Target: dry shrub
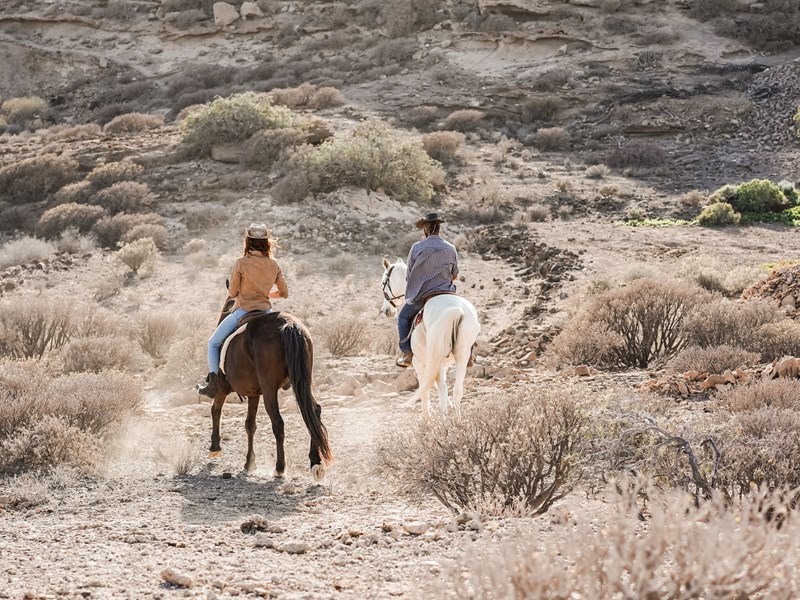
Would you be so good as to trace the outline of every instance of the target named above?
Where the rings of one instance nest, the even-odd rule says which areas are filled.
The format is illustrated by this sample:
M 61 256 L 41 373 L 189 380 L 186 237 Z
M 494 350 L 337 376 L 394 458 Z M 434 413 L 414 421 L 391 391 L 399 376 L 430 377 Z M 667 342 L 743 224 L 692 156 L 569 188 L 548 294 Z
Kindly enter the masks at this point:
M 273 200 L 278 204 L 289 204 L 301 201 L 314 191 L 318 186 L 314 178 L 307 173 L 301 173 L 296 172 L 289 173 L 277 181 L 270 190 Z
M 46 200 L 50 194 L 55 192 L 65 185 L 74 181 L 78 178 L 78 164 L 76 160 L 70 157 L 46 154 L 17 162 L 0 168 L 0 199 L 5 200 L 13 204 L 24 204 Z
M 84 204 L 88 202 L 91 197 L 96 191 L 90 182 L 85 180 L 68 184 L 57 191 L 53 196 L 53 202 L 57 205 L 72 203 Z
M 706 348 L 688 347 L 681 351 L 667 363 L 666 368 L 681 373 L 692 370 L 696 370 L 702 373 L 713 373 L 720 374 L 727 370 L 732 370 L 757 364 L 761 359 L 760 354 L 725 345 Z
M 67 422 L 59 416 L 47 415 L 38 420 L 20 428 L 11 436 L 5 439 L 0 439 L 0 473 L 47 472 L 58 466 L 68 466 L 79 471 L 90 472 L 93 465 L 97 462 L 99 455 L 96 438 L 89 433 Z
M 607 166 L 602 164 L 594 165 L 587 168 L 585 172 L 586 177 L 592 179 L 603 179 L 609 175 L 610 171 Z
M 164 125 L 164 120 L 162 116 L 140 113 L 127 113 L 115 117 L 103 127 L 103 132 L 115 135 L 133 133 L 159 128 Z
M 641 141 L 635 140 L 621 147 L 615 148 L 608 153 L 604 161 L 607 165 L 613 168 L 644 167 L 649 167 L 661 165 L 665 162 L 665 154 L 662 148 L 653 142 Z
M 99 164 L 87 175 L 86 179 L 92 186 L 96 190 L 98 190 L 110 187 L 117 183 L 134 180 L 143 173 L 144 169 L 141 165 L 130 161 L 121 161 L 119 162 L 114 162 Z
M 594 322 L 584 319 L 576 319 L 569 322 L 559 335 L 554 338 L 548 349 L 548 354 L 557 358 L 559 363 L 566 363 L 572 365 L 610 366 L 616 363 L 618 352 L 623 348 L 623 340 L 620 334 L 610 330 L 605 323 Z
M 89 454 L 80 454 L 75 446 L 79 440 L 86 449 L 96 446 L 127 417 L 139 411 L 143 405 L 144 397 L 141 383 L 129 376 L 113 372 L 54 377 L 45 372 L 38 361 L 0 363 L 0 460 L 0 470 L 20 472 L 35 469 L 51 468 L 63 460 L 71 461 L 72 456 L 90 458 Z M 58 419 L 38 428 L 37 424 L 47 422 L 51 418 Z M 91 435 L 91 439 L 78 435 L 76 431 Z M 27 441 L 33 434 L 37 443 Z M 7 452 L 9 448 L 15 449 L 13 456 Z M 43 460 L 48 456 L 57 460 Z M 89 466 L 82 462 L 78 466 Z
M 569 145 L 571 140 L 569 132 L 565 129 L 561 127 L 552 127 L 548 128 L 540 128 L 534 135 L 534 140 L 537 147 L 542 150 L 547 151 L 552 151 L 566 149 Z
M 0 305 L 0 354 L 17 358 L 41 358 L 46 352 L 56 350 L 68 343 L 73 335 L 75 326 L 70 308 L 66 303 L 52 301 L 39 297 L 26 298 L 24 302 L 5 302 Z
M 643 278 L 632 282 L 627 285 L 592 297 L 581 312 L 575 318 L 576 324 L 569 323 L 563 332 L 554 341 L 563 336 L 570 336 L 562 342 L 565 348 L 582 348 L 582 342 L 570 340 L 577 336 L 581 326 L 597 328 L 600 345 L 597 352 L 605 349 L 610 340 L 605 331 L 617 334 L 621 340 L 621 344 L 612 348 L 614 359 L 620 365 L 644 368 L 657 359 L 668 359 L 689 344 L 690 337 L 683 325 L 686 320 L 711 302 L 711 295 L 695 286 L 677 280 Z M 582 352 L 591 352 L 585 348 Z
M 106 248 L 116 248 L 126 234 L 137 226 L 146 224 L 159 225 L 163 225 L 163 220 L 159 215 L 150 213 L 132 215 L 126 214 L 119 214 L 109 217 L 104 217 L 98 220 L 94 225 L 91 230 L 100 245 Z
M 171 345 L 168 351 L 163 372 L 168 375 L 170 385 L 176 383 L 189 384 L 196 381 L 199 376 L 207 372 L 207 341 L 214 329 L 214 323 L 208 322 L 206 315 L 202 318 L 190 313 L 181 319 L 182 326 L 179 332 L 179 337 Z
M 314 93 L 309 103 L 310 107 L 317 109 L 321 109 L 338 107 L 346 104 L 346 100 L 341 91 L 333 87 L 319 87 Z
M 99 191 L 90 199 L 91 203 L 102 207 L 112 214 L 126 212 L 143 212 L 155 203 L 155 198 L 146 184 L 130 181 L 121 181 Z
M 408 113 L 406 117 L 407 122 L 413 126 L 418 127 L 424 127 L 430 124 L 436 120 L 438 112 L 438 107 L 424 105 L 412 108 Z
M 45 142 L 66 141 L 81 141 L 98 138 L 102 133 L 102 129 L 98 124 L 92 123 L 88 124 L 71 126 L 61 125 L 54 126 L 50 128 L 44 138 Z
M 735 302 L 721 299 L 698 307 L 683 324 L 690 344 L 703 348 L 727 345 L 760 352 L 760 343 L 756 334 L 764 325 L 784 320 L 777 303 L 764 299 L 752 299 L 742 302 Z
M 136 225 L 125 233 L 120 240 L 124 245 L 141 239 L 148 238 L 152 240 L 156 245 L 158 249 L 162 250 L 166 248 L 169 240 L 168 231 L 166 227 L 160 224 L 144 223 Z
M 145 352 L 155 358 L 161 358 L 165 356 L 178 333 L 180 324 L 174 315 L 166 313 L 154 313 L 145 315 L 141 322 L 138 330 L 140 345 Z
M 27 96 L 23 97 L 11 98 L 2 103 L 0 110 L 3 114 L 9 123 L 23 124 L 36 118 L 44 115 L 48 109 L 48 105 L 46 101 L 39 97 L 35 96 Z
M 537 98 L 533 97 L 524 102 L 521 108 L 521 118 L 524 123 L 531 123 L 541 121 L 548 121 L 552 119 L 559 110 L 561 103 L 558 99 L 549 97 L 543 98 Z
M 314 84 L 304 83 L 299 86 L 291 88 L 277 88 L 270 91 L 268 96 L 273 104 L 287 107 L 291 109 L 308 106 L 317 88 Z
M 720 390 L 714 396 L 719 405 L 732 412 L 737 413 L 756 410 L 764 408 L 800 410 L 800 381 L 793 379 L 780 378 L 756 381 L 743 385 L 739 385 Z
M 199 238 L 192 238 L 185 246 L 186 251 L 190 254 L 195 254 L 199 253 L 204 252 L 208 249 L 208 244 L 205 239 Z
M 94 241 L 91 237 L 81 234 L 77 228 L 66 228 L 61 234 L 57 241 L 57 251 L 69 254 L 84 255 L 89 254 L 96 246 Z
M 36 225 L 36 234 L 51 240 L 57 238 L 67 229 L 72 228 L 82 233 L 89 231 L 98 221 L 104 213 L 103 207 L 91 206 L 75 203 L 67 203 L 55 207 L 44 212 Z
M 123 264 L 130 268 L 134 274 L 139 274 L 140 270 L 144 268 L 150 271 L 154 269 L 160 255 L 157 246 L 153 240 L 149 238 L 143 238 L 124 245 L 115 253 L 115 257 Z
M 39 239 L 31 237 L 25 237 L 5 243 L 0 248 L 0 270 L 12 266 L 25 264 L 51 256 L 57 250 L 52 243 Z
M 429 156 L 434 159 L 445 165 L 451 164 L 456 161 L 458 148 L 464 143 L 465 137 L 463 133 L 448 131 L 442 131 L 440 132 L 434 132 L 424 135 L 422 139 L 423 147 Z
M 74 339 L 66 345 L 63 352 L 64 368 L 64 373 L 83 373 L 87 372 L 96 373 L 111 370 L 126 372 L 139 367 L 142 362 L 141 353 L 132 351 L 130 340 L 122 336 L 106 336 L 105 337 Z
M 200 463 L 201 459 L 200 451 L 197 446 L 185 439 L 177 439 L 171 438 L 160 442 L 156 448 L 156 454 L 159 460 L 169 466 L 173 475 L 180 477 L 186 476 Z
M 335 356 L 357 356 L 369 346 L 370 338 L 368 323 L 365 319 L 356 317 L 344 319 L 328 324 L 321 333 L 323 342 L 330 353 Z
M 722 444 L 724 467 L 720 473 L 720 485 L 731 497 L 747 495 L 754 486 L 773 490 L 798 487 L 800 483 L 800 471 L 796 468 L 800 457 L 800 415 L 795 408 L 786 409 L 774 407 L 764 407 L 738 413 L 730 427 L 728 442 Z M 794 401 L 793 394 L 786 400 Z
M 451 510 L 493 507 L 501 511 L 510 510 L 532 515 L 546 512 L 553 503 L 567 495 L 580 478 L 579 464 L 585 447 L 585 419 L 572 397 L 574 390 L 560 389 L 543 391 L 537 390 L 510 396 L 502 396 L 464 409 L 463 415 L 448 419 L 423 420 L 390 434 L 379 449 L 379 459 L 386 474 L 396 478 L 404 491 L 417 495 L 432 494 Z
M 198 156 L 208 156 L 213 145 L 219 144 L 244 141 L 261 130 L 291 127 L 296 121 L 296 114 L 286 107 L 272 105 L 269 97 L 250 92 L 231 96 L 227 98 L 218 98 L 201 109 L 188 115 L 180 124 L 184 136 L 183 141 L 188 153 Z
M 199 208 L 187 210 L 184 216 L 184 222 L 188 231 L 193 232 L 197 232 L 201 231 L 205 232 L 209 229 L 222 225 L 227 221 L 228 215 L 228 211 L 219 206 L 205 206 Z
M 297 128 L 280 128 L 258 132 L 246 141 L 242 155 L 242 163 L 248 166 L 266 170 L 271 169 L 273 165 L 287 158 L 291 150 L 303 142 L 305 138 L 304 132 Z
M 733 268 L 712 257 L 701 255 L 696 255 L 683 260 L 677 272 L 678 276 L 693 282 L 707 290 L 720 293 L 726 296 L 735 298 L 740 296 L 745 289 L 757 283 L 762 279 L 766 277 L 766 273 L 756 267 L 745 267 Z
M 466 132 L 467 131 L 473 131 L 482 125 L 485 113 L 479 110 L 471 109 L 461 109 L 450 113 L 445 120 L 444 129 Z
M 450 569 L 450 582 L 437 582 L 438 597 L 502 600 L 545 598 L 626 598 L 687 600 L 701 598 L 792 598 L 799 584 L 796 565 L 800 557 L 800 537 L 796 520 L 770 519 L 765 515 L 785 515 L 791 495 L 760 493 L 729 509 L 720 499 L 694 507 L 685 495 L 654 496 L 650 491 L 646 511 L 637 503 L 635 490 L 624 490 L 615 508 L 605 511 L 603 527 L 581 518 L 576 527 L 564 528 L 554 535 L 550 524 L 531 523 L 527 540 L 514 539 L 476 555 L 471 550 L 462 563 Z M 542 547 L 542 538 L 547 540 L 546 548 Z
M 800 324 L 792 319 L 783 319 L 776 322 L 764 324 L 757 331 L 755 337 L 756 346 L 763 360 L 770 361 L 786 355 L 795 356 L 800 356 Z
M 564 86 L 569 82 L 571 74 L 569 70 L 563 69 L 555 69 L 542 74 L 535 79 L 532 85 L 534 90 L 539 91 L 551 91 L 556 88 L 560 88 Z

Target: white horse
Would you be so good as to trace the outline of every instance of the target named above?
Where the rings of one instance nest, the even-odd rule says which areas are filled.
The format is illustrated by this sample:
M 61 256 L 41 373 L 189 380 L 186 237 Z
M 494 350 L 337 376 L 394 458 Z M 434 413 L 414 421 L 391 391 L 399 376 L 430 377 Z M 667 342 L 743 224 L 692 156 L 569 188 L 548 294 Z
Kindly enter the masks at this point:
M 435 382 L 438 389 L 441 413 L 446 416 L 449 403 L 446 374 L 449 366 L 455 364 L 455 380 L 453 388 L 453 406 L 455 414 L 459 413 L 467 367 L 472 347 L 481 331 L 476 308 L 465 298 L 451 294 L 445 294 L 433 297 L 425 303 L 422 321 L 412 330 L 411 343 L 413 355 L 412 363 L 420 385 L 412 398 L 412 403 L 421 397 L 424 416 L 429 416 L 429 391 Z M 383 258 L 384 271 L 382 282 L 384 300 L 381 312 L 388 317 L 394 316 L 403 303 L 406 286 L 407 266 L 400 257 L 394 264 Z

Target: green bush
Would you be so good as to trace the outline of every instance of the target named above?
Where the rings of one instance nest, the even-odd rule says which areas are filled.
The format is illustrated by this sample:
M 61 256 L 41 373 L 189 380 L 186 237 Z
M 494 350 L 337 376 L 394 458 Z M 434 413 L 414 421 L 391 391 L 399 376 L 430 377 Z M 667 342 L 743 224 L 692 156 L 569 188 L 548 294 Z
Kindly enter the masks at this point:
M 213 145 L 243 141 L 262 130 L 289 127 L 296 122 L 296 114 L 288 108 L 272 105 L 269 97 L 250 92 L 223 98 L 217 98 L 209 104 L 187 116 L 181 123 L 186 151 L 194 156 L 208 156 Z
M 727 185 L 714 192 L 710 198 L 712 202 L 728 202 L 734 210 L 743 213 L 762 213 L 783 210 L 790 207 L 791 203 L 780 187 L 776 184 L 766 179 L 755 179 L 736 186 Z
M 697 218 L 698 224 L 704 226 L 716 226 L 735 225 L 739 223 L 741 219 L 741 214 L 737 212 L 733 209 L 732 205 L 726 202 L 716 202 L 704 208 Z
M 57 239 L 63 231 L 69 228 L 77 229 L 80 233 L 88 232 L 104 213 L 103 207 L 86 205 L 75 203 L 66 203 L 47 210 L 40 218 L 36 226 L 37 235 L 49 239 Z
M 298 153 L 296 163 L 303 175 L 312 182 L 311 191 L 327 192 L 349 185 L 375 190 L 381 189 L 401 201 L 415 200 L 426 203 L 433 195 L 433 179 L 439 170 L 438 165 L 425 151 L 421 139 L 394 130 L 384 123 L 376 120 L 371 120 L 360 124 L 347 136 L 328 140 L 315 149 Z
M 65 185 L 78 179 L 78 163 L 73 158 L 48 154 L 22 160 L 16 163 L 0 168 L 0 199 L 18 205 L 46 200 L 51 193 L 55 192 Z

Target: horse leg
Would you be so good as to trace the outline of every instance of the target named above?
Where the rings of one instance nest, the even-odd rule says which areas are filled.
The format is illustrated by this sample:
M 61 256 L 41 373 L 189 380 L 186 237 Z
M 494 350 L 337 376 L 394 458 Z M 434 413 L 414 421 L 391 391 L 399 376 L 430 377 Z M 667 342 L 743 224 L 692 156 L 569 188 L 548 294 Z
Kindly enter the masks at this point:
M 246 458 L 246 462 L 244 468 L 246 474 L 252 473 L 255 469 L 256 465 L 254 447 L 254 435 L 257 427 L 256 418 L 259 400 L 259 396 L 248 396 L 248 412 L 245 424 L 245 428 L 247 435 L 247 440 L 248 444 Z
M 313 440 L 311 442 L 309 455 L 310 463 L 310 470 L 315 481 L 320 481 L 324 478 L 325 470 L 318 449 Z M 317 415 L 317 419 L 321 421 L 321 406 L 315 402 L 315 406 L 314 409 Z
M 469 355 L 458 357 L 455 366 L 455 377 L 452 402 L 455 416 L 460 415 L 460 402 L 463 396 L 464 390 L 464 384 L 467 368 L 467 362 L 469 359 Z
M 439 398 L 441 414 L 446 418 L 449 402 L 447 386 L 447 380 L 446 376 L 447 368 L 443 362 L 440 367 L 437 382 L 437 386 Z
M 276 442 L 276 464 L 273 476 L 277 478 L 283 478 L 285 471 L 284 438 L 284 422 L 279 410 L 277 389 L 273 389 L 264 394 L 264 406 L 270 418 L 273 432 Z
M 211 445 L 209 453 L 209 457 L 212 458 L 221 455 L 220 436 L 220 424 L 222 409 L 226 399 L 226 395 L 218 394 L 213 400 L 211 412 L 212 414 L 212 428 Z

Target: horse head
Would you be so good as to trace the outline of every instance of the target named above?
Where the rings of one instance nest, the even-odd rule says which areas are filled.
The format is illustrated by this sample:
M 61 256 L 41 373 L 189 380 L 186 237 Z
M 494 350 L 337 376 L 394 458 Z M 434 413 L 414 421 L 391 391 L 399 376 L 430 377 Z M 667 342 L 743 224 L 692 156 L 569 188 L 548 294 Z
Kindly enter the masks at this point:
M 391 317 L 395 315 L 399 307 L 403 305 L 406 285 L 407 266 L 401 257 L 395 263 L 391 263 L 384 257 L 383 262 L 384 272 L 382 278 L 382 288 L 384 300 L 380 312 L 386 316 Z

